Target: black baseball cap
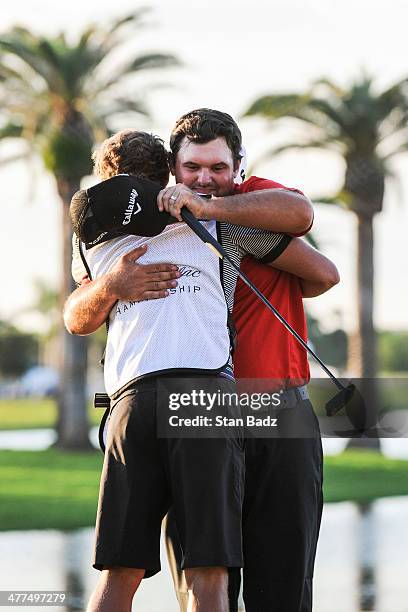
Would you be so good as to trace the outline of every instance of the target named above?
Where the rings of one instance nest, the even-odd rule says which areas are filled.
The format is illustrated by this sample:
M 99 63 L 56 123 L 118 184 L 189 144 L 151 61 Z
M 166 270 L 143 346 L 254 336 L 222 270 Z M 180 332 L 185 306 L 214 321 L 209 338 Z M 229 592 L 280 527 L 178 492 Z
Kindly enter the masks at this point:
M 80 240 L 88 245 L 97 244 L 101 236 L 107 233 L 117 235 L 131 234 L 141 236 L 154 236 L 160 234 L 166 226 L 178 220 L 165 212 L 159 212 L 157 205 L 157 197 L 162 187 L 158 184 L 148 179 L 125 174 L 121 174 L 106 180 L 86 190 L 80 190 L 74 194 L 70 206 L 70 214 L 73 228 Z

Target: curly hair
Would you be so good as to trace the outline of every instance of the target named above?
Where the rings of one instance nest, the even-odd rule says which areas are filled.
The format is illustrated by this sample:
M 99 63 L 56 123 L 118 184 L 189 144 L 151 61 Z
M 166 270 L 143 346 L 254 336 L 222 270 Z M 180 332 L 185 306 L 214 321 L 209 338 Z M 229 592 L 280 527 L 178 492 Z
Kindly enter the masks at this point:
M 152 180 L 163 186 L 167 185 L 169 178 L 169 166 L 168 153 L 164 146 L 163 140 L 157 136 L 140 131 L 127 129 L 119 132 L 104 141 L 92 156 L 94 163 L 94 172 L 100 179 L 104 180 L 123 173 L 135 175 Z
M 219 111 L 207 108 L 200 108 L 192 111 L 184 115 L 178 119 L 172 131 L 170 139 L 170 145 L 172 162 L 175 163 L 176 157 L 181 145 L 182 140 L 186 137 L 192 142 L 200 144 L 204 144 L 219 137 L 224 137 L 230 150 L 231 150 L 234 162 L 240 161 L 242 157 L 241 151 L 242 143 L 242 137 L 240 129 L 234 120 L 229 114 Z

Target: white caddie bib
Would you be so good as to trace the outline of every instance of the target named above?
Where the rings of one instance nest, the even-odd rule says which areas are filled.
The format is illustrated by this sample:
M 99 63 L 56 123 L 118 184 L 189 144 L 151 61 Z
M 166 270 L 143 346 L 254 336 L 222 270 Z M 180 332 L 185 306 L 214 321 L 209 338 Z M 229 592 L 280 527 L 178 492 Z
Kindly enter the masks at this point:
M 166 298 L 136 302 L 119 301 L 110 312 L 104 373 L 106 392 L 112 395 L 131 381 L 149 373 L 162 373 L 169 370 L 182 369 L 216 370 L 222 368 L 230 358 L 230 342 L 227 324 L 228 310 L 220 276 L 220 261 L 192 231 L 185 223 L 168 225 L 160 235 L 150 238 L 134 236 L 124 236 L 107 241 L 86 251 L 85 256 L 93 279 L 107 273 L 122 255 L 143 244 L 149 245 L 146 254 L 136 261 L 141 264 L 158 263 L 171 263 L 177 265 L 182 275 L 178 280 L 178 287 L 169 290 L 170 295 Z M 207 229 L 216 239 L 216 222 L 202 222 Z

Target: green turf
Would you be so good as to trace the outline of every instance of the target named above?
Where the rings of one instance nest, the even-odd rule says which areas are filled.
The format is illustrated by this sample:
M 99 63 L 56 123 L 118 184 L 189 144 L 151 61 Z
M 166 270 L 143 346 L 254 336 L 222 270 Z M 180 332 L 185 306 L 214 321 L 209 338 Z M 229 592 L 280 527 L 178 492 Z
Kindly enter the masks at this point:
M 98 493 L 99 479 L 103 456 L 99 451 L 88 453 L 71 453 L 51 449 L 44 451 L 0 451 L 0 530 L 19 529 L 40 529 L 45 528 L 70 529 L 94 525 Z M 387 459 L 377 453 L 360 451 L 348 451 L 340 455 L 325 458 L 325 502 L 348 501 L 369 501 L 379 497 L 387 496 L 408 495 L 408 461 Z
M 94 524 L 100 472 L 103 458 L 102 453 L 97 451 L 90 453 L 69 453 L 51 449 L 44 451 L 0 451 L 0 530 L 45 528 L 70 529 Z
M 0 400 L 0 430 L 29 429 L 47 428 L 55 426 L 57 419 L 57 409 L 55 400 L 48 398 L 42 399 L 38 399 L 28 398 L 30 399 Z M 94 425 L 99 424 L 104 410 L 93 408 L 90 403 L 88 411 L 90 423 Z
M 351 450 L 339 455 L 326 457 L 324 465 L 324 485 L 325 501 L 334 502 L 348 500 L 364 502 L 380 497 L 403 495 L 408 495 L 408 460 L 389 459 L 376 452 Z

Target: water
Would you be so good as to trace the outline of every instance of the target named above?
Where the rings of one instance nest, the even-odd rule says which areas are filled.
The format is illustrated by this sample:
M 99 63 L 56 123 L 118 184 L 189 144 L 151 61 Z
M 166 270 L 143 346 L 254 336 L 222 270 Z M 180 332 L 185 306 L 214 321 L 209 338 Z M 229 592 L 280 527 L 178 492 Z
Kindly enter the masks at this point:
M 325 504 L 315 572 L 314 612 L 408 612 L 408 531 L 406 527 L 408 516 L 408 498 L 391 498 L 379 500 L 367 506 L 359 506 L 353 503 Z M 83 610 L 100 574 L 91 567 L 93 540 L 93 529 L 83 529 L 71 532 L 45 531 L 0 532 L 0 589 L 67 590 L 70 594 L 70 605 L 66 607 L 46 607 L 50 610 Z M 136 596 L 134 609 L 140 612 L 177 612 L 178 606 L 173 591 L 165 554 L 162 550 L 163 569 L 160 574 L 143 582 L 142 587 Z M 46 449 L 55 441 L 56 433 L 51 429 L 0 432 L 0 448 L 34 450 Z M 408 459 L 408 438 L 381 439 L 382 450 L 385 456 Z M 329 455 L 340 453 L 347 443 L 347 439 L 323 438 L 324 454 Z M 97 435 L 98 427 L 91 429 L 90 438 L 94 446 L 98 447 Z M 15 608 L 3 607 L 10 611 Z
M 91 567 L 93 540 L 93 529 L 88 528 L 69 532 L 63 532 L 52 530 L 39 531 L 41 530 L 9 532 L 0 533 L 0 590 L 59 590 L 68 591 L 70 605 L 62 607 L 47 606 L 43 609 L 57 612 L 83 610 L 98 580 L 100 573 Z M 162 549 L 163 571 L 153 577 L 143 581 L 143 586 L 137 596 L 137 612 L 177 612 L 179 608 L 173 591 L 164 551 Z M 2 607 L 1 610 L 15 610 L 11 607 Z
M 56 441 L 57 435 L 54 429 L 48 428 L 43 429 L 29 430 L 16 430 L 0 431 L 0 449 L 15 450 L 44 450 L 51 446 Z M 98 434 L 98 427 L 92 427 L 89 436 L 90 440 L 94 447 L 99 449 Z
M 361 612 L 367 610 L 378 612 L 408 612 L 408 531 L 406 527 L 408 515 L 408 498 L 400 497 L 379 500 L 367 506 L 360 506 L 348 502 L 325 505 L 315 571 L 315 598 L 314 612 Z M 93 529 L 83 529 L 70 532 L 44 531 L 0 532 L 0 575 L 1 589 L 69 590 L 71 605 L 67 607 L 51 607 L 46 609 L 58 611 L 83 610 L 100 574 L 90 566 L 93 543 Z M 173 592 L 164 552 L 162 549 L 162 572 L 143 583 L 135 598 L 134 610 L 138 612 L 177 612 L 178 606 Z
M 56 441 L 56 432 L 52 429 L 38 429 L 36 430 L 18 430 L 0 431 L 0 449 L 21 450 L 42 450 L 47 448 Z M 392 458 L 408 459 L 408 438 L 384 438 L 380 440 L 383 454 L 387 457 Z M 334 455 L 342 452 L 347 444 L 348 439 L 344 438 L 322 438 L 324 455 Z M 90 432 L 90 439 L 95 448 L 99 449 L 98 436 L 98 427 L 93 427 Z
M 408 533 L 406 526 L 408 515 L 408 497 L 382 499 L 363 507 L 349 502 L 325 505 L 315 573 L 315 612 L 357 612 L 371 610 L 377 612 L 408 612 Z
M 405 438 L 381 438 L 381 450 L 385 457 L 398 459 L 408 459 L 408 438 L 404 437 Z M 341 453 L 345 448 L 349 440 L 346 438 L 322 438 L 323 451 L 325 455 L 335 455 Z M 0 445 L 1 443 L 1 437 L 0 439 Z

